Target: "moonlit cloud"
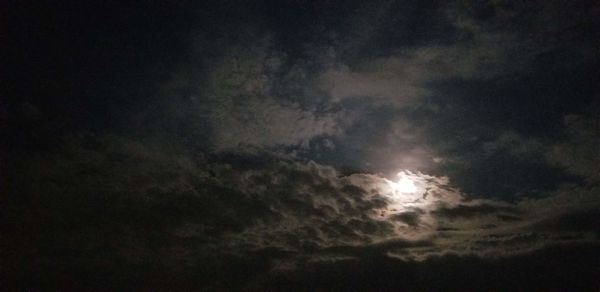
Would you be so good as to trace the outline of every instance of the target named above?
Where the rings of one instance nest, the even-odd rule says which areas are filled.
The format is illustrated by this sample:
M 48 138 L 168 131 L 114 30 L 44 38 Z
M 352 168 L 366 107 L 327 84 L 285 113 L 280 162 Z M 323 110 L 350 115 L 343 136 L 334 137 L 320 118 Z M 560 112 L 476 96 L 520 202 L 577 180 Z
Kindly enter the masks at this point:
M 430 256 L 450 253 L 488 257 L 497 257 L 533 251 L 552 244 L 596 242 L 593 229 L 586 229 L 576 232 L 560 228 L 561 218 L 600 207 L 595 188 L 567 188 L 541 199 L 525 199 L 515 202 L 472 198 L 453 186 L 447 177 L 438 177 L 418 172 L 402 171 L 399 176 L 387 178 L 378 175 L 358 173 L 344 176 L 333 168 L 313 162 L 283 161 L 262 163 L 256 167 L 243 169 L 224 163 L 213 163 L 203 166 L 192 158 L 124 139 L 108 138 L 99 141 L 104 148 L 87 148 L 62 154 L 60 159 L 72 167 L 65 173 L 59 165 L 49 169 L 44 161 L 33 161 L 32 176 L 40 178 L 28 188 L 41 189 L 45 180 L 59 181 L 66 177 L 85 175 L 81 170 L 104 165 L 121 176 L 117 177 L 106 174 L 95 177 L 95 183 L 78 184 L 63 190 L 65 198 L 80 192 L 92 192 L 95 185 L 108 189 L 127 187 L 120 195 L 132 204 L 142 206 L 156 202 L 169 202 L 175 193 L 180 200 L 188 201 L 189 206 L 175 205 L 171 207 L 179 215 L 161 228 L 181 240 L 203 240 L 195 246 L 181 246 L 176 252 L 185 258 L 172 253 L 172 261 L 190 261 L 202 249 L 225 255 L 244 256 L 265 250 L 280 251 L 271 257 L 275 271 L 279 261 L 294 263 L 301 260 L 319 261 L 327 258 L 338 261 L 360 256 L 362 250 L 375 250 L 379 253 L 406 260 L 425 260 Z M 146 163 L 139 165 L 132 161 L 111 160 L 110 156 L 126 155 L 145 159 Z M 415 189 L 407 192 L 393 187 L 404 179 L 411 182 Z M 92 238 L 79 238 L 83 245 L 95 244 Z M 150 180 L 152 184 L 132 184 L 139 180 Z M 107 238 L 100 241 L 112 245 L 117 243 Z M 86 218 L 97 216 L 89 213 Z
M 339 113 L 318 113 L 313 110 L 304 110 L 297 104 L 284 105 L 268 99 L 262 100 L 253 98 L 236 105 L 227 106 L 212 115 L 210 121 L 215 132 L 212 143 L 215 151 L 223 151 L 240 149 L 246 146 L 264 147 L 289 146 L 308 148 L 311 139 L 325 135 L 333 136 L 341 134 L 342 130 L 338 126 L 338 121 L 343 115 Z

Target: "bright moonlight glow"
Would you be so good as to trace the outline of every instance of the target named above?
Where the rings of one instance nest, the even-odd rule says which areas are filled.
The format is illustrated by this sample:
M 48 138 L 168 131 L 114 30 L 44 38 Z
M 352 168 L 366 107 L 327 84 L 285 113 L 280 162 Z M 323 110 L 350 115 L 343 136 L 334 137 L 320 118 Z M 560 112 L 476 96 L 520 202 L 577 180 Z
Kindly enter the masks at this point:
M 390 182 L 390 184 L 395 194 L 396 193 L 413 193 L 417 192 L 417 187 L 412 179 L 408 177 L 403 173 L 399 173 L 398 176 L 400 176 L 400 180 L 397 182 Z

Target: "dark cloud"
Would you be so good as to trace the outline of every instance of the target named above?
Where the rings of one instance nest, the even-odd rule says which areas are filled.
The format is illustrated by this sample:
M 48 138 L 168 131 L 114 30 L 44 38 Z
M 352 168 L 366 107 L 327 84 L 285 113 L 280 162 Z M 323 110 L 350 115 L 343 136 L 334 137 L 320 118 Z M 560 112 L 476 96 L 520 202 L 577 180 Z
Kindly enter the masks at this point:
M 443 207 L 435 211 L 434 214 L 437 216 L 443 217 L 451 220 L 458 218 L 470 218 L 479 216 L 486 215 L 493 213 L 510 213 L 514 214 L 520 212 L 514 208 L 509 206 L 482 204 L 477 205 L 460 205 L 449 208 Z
M 420 211 L 418 212 L 407 212 L 396 214 L 390 216 L 390 220 L 403 222 L 409 226 L 415 227 L 418 226 L 419 222 L 419 218 L 422 214 L 424 212 Z
M 581 199 L 573 201 L 567 193 L 560 193 L 544 199 L 514 203 L 496 202 L 468 199 L 458 191 L 446 187 L 445 179 L 419 174 L 410 174 L 418 186 L 429 189 L 429 196 L 394 194 L 387 179 L 375 175 L 363 174 L 341 175 L 331 167 L 279 157 L 250 167 L 224 161 L 211 163 L 202 156 L 193 155 L 174 145 L 170 147 L 115 136 L 97 137 L 83 136 L 66 140 L 64 150 L 51 156 L 33 157 L 19 165 L 20 179 L 12 185 L 18 193 L 5 213 L 18 228 L 9 228 L 9 249 L 19 254 L 28 253 L 32 259 L 24 261 L 9 257 L 10 264 L 22 268 L 29 265 L 39 268 L 64 256 L 88 255 L 85 261 L 68 264 L 64 269 L 97 268 L 112 270 L 118 257 L 127 268 L 142 273 L 140 262 L 154 261 L 159 253 L 160 261 L 155 267 L 191 267 L 201 262 L 218 267 L 242 264 L 256 257 L 264 273 L 270 271 L 295 270 L 306 261 L 341 261 L 387 255 L 405 260 L 426 260 L 431 256 L 452 253 L 490 257 L 528 252 L 553 244 L 568 242 L 596 242 L 588 233 L 596 231 L 593 224 L 581 225 L 577 234 L 565 223 L 544 233 L 537 233 L 530 226 L 549 226 L 547 222 L 567 222 L 569 218 L 592 218 L 577 210 L 593 210 L 598 204 L 591 192 L 581 194 Z M 490 226 L 482 234 L 474 226 Z M 28 212 L 19 212 L 21 204 L 29 206 Z M 569 200 L 571 205 L 546 202 Z M 560 205 L 561 212 L 547 210 Z
M 439 256 L 422 263 L 404 262 L 382 258 L 360 261 L 354 261 L 343 263 L 322 263 L 310 265 L 294 274 L 277 277 L 274 281 L 278 287 L 291 288 L 306 287 L 306 289 L 351 290 L 394 290 L 398 287 L 417 290 L 431 290 L 441 288 L 452 290 L 459 290 L 463 289 L 480 290 L 496 289 L 500 290 L 531 289 L 584 289 L 595 286 L 595 278 L 599 273 L 598 268 L 581 269 L 582 266 L 594 267 L 598 257 L 597 246 L 588 246 L 577 251 L 571 250 L 565 247 L 553 247 L 531 254 L 496 260 L 484 260 L 474 257 L 459 257 L 455 255 Z M 530 279 L 534 274 L 538 276 L 534 280 Z
M 591 118 L 574 115 L 565 116 L 565 124 L 567 128 L 567 134 L 569 138 L 567 141 L 554 145 L 546 151 L 546 159 L 552 164 L 561 166 L 571 173 L 578 175 L 592 182 L 597 182 L 600 177 L 600 164 L 598 160 L 600 150 L 600 123 L 597 118 Z

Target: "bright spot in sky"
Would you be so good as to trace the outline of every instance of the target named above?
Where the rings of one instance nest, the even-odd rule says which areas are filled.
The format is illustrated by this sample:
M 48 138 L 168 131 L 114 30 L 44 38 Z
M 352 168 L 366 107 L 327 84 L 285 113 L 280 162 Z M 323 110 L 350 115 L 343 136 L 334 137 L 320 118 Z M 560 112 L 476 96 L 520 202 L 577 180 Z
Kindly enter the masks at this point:
M 401 178 L 398 182 L 390 182 L 390 184 L 395 193 L 413 193 L 417 192 L 417 188 L 413 180 L 405 175 L 405 174 L 401 172 L 397 175 Z

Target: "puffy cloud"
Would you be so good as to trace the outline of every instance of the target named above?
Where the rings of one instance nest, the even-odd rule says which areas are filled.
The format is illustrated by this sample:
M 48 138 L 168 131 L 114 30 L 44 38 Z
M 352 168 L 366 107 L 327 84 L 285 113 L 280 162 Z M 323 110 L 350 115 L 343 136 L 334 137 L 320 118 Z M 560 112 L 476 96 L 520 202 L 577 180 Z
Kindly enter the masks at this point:
M 276 163 L 265 169 L 244 171 L 239 174 L 237 186 L 250 196 L 257 198 L 265 205 L 269 205 L 273 216 L 261 218 L 242 232 L 225 236 L 226 245 L 233 251 L 242 252 L 274 248 L 291 252 L 289 260 L 295 261 L 328 255 L 344 258 L 376 253 L 406 260 L 426 260 L 431 256 L 449 254 L 474 255 L 494 258 L 534 251 L 547 246 L 567 243 L 580 244 L 596 242 L 595 230 L 590 223 L 578 231 L 547 222 L 564 222 L 577 214 L 598 208 L 600 201 L 593 196 L 594 189 L 577 189 L 562 190 L 539 199 L 525 199 L 515 202 L 471 198 L 448 186 L 448 179 L 417 173 L 404 172 L 403 176 L 410 178 L 417 188 L 416 193 L 404 193 L 394 189 L 393 181 L 373 174 L 354 174 L 341 177 L 334 169 L 311 162 L 307 164 L 291 161 Z M 557 227 L 539 228 L 540 225 Z
M 141 263 L 159 261 L 151 266 L 162 269 L 186 269 L 200 265 L 219 271 L 234 269 L 240 263 L 255 268 L 250 274 L 264 273 L 275 275 L 287 274 L 317 263 L 344 263 L 373 258 L 387 257 L 404 261 L 428 261 L 433 258 L 450 254 L 495 258 L 533 252 L 544 247 L 563 244 L 598 244 L 597 211 L 600 207 L 596 187 L 567 187 L 540 198 L 509 201 L 482 199 L 467 195 L 452 186 L 448 178 L 405 171 L 400 176 L 411 181 L 416 191 L 399 188 L 394 177 L 389 179 L 376 174 L 358 173 L 343 175 L 333 167 L 283 156 L 264 156 L 252 162 L 208 160 L 204 155 L 192 154 L 175 145 L 161 145 L 146 141 L 135 141 L 116 136 L 88 137 L 65 140 L 65 148 L 51 156 L 29 158 L 18 165 L 19 175 L 13 186 L 20 196 L 6 203 L 6 213 L 16 224 L 8 232 L 6 245 L 17 254 L 30 254 L 29 261 L 8 257 L 7 261 L 16 266 L 31 265 L 35 267 L 47 261 L 63 264 L 63 254 L 90 254 L 75 265 L 76 269 L 94 267 L 113 269 L 119 266 L 137 269 Z M 28 212 L 18 212 L 23 201 L 30 205 Z

